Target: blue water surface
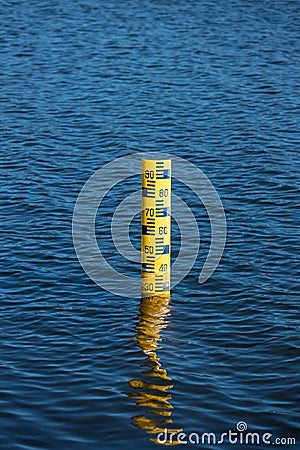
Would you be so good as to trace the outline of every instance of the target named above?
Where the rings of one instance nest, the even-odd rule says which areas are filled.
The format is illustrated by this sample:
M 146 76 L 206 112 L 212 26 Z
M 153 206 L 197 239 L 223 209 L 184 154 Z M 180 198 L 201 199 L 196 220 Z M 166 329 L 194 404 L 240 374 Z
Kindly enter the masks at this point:
M 237 422 L 245 421 L 249 431 L 280 437 L 294 437 L 300 446 L 299 381 L 300 364 L 299 311 L 299 166 L 300 78 L 299 1 L 201 0 L 110 0 L 5 0 L 0 9 L 1 181 L 1 269 L 0 450 L 122 450 L 158 448 L 153 439 L 165 427 L 192 433 L 235 431 Z M 189 189 L 174 181 L 174 191 L 184 199 L 196 215 L 201 235 L 201 250 L 192 271 L 173 291 L 170 305 L 164 301 L 148 304 L 130 296 L 117 297 L 93 283 L 82 269 L 75 254 L 72 239 L 72 215 L 77 196 L 86 180 L 107 162 L 134 152 L 162 151 L 185 158 L 205 172 L 217 190 L 225 208 L 228 228 L 227 245 L 219 267 L 207 282 L 199 286 L 198 277 L 209 249 L 210 223 L 204 207 Z M 138 275 L 139 265 L 130 261 L 125 264 L 110 238 L 111 217 L 117 205 L 140 185 L 137 176 L 129 184 L 119 183 L 97 217 L 98 238 L 104 238 L 110 263 L 129 275 Z M 131 226 L 132 240 L 138 246 L 139 224 L 135 219 Z M 174 251 L 178 253 L 179 229 L 173 226 Z M 226 444 L 222 448 L 244 448 L 243 444 Z M 271 448 L 253 443 L 245 448 Z M 272 447 L 299 448 L 293 444 Z M 194 448 L 214 448 L 207 443 Z

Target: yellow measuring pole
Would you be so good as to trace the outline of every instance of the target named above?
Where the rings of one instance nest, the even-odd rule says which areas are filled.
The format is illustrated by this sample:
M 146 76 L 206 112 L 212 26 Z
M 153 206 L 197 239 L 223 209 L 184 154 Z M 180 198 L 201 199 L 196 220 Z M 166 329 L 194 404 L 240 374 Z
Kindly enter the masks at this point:
M 142 237 L 141 241 L 142 267 L 142 297 L 160 296 L 165 297 L 169 297 L 170 293 L 170 256 L 171 244 L 170 240 L 171 232 L 171 160 L 142 160 Z

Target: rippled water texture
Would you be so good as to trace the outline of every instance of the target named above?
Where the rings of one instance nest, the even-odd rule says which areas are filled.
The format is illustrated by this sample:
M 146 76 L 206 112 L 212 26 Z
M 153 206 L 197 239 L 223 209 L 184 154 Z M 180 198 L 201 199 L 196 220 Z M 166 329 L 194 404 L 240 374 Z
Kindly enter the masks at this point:
M 249 431 L 296 438 L 300 446 L 299 419 L 299 259 L 299 166 L 300 80 L 299 1 L 201 0 L 148 1 L 3 0 L 0 9 L 1 67 L 1 263 L 1 321 L 0 448 L 4 450 L 123 450 L 156 448 L 156 432 L 166 426 L 186 432 L 225 432 L 245 420 Z M 209 249 L 210 228 L 205 209 L 190 190 L 174 179 L 173 190 L 192 208 L 201 232 L 201 250 L 192 272 L 173 290 L 171 301 L 154 301 L 151 305 L 133 298 L 113 296 L 92 282 L 80 267 L 72 244 L 71 223 L 76 198 L 86 180 L 102 165 L 118 157 L 141 151 L 164 151 L 187 159 L 204 171 L 217 189 L 225 208 L 228 227 L 227 245 L 220 265 L 210 280 L 200 286 L 197 280 Z M 139 275 L 139 265 L 125 260 L 117 252 L 110 237 L 110 219 L 117 205 L 140 186 L 138 176 L 118 184 L 104 200 L 97 218 L 97 238 L 111 265 L 129 275 Z M 138 246 L 140 225 L 135 218 L 131 227 L 132 241 Z M 173 227 L 173 249 L 178 252 L 180 238 L 177 225 Z

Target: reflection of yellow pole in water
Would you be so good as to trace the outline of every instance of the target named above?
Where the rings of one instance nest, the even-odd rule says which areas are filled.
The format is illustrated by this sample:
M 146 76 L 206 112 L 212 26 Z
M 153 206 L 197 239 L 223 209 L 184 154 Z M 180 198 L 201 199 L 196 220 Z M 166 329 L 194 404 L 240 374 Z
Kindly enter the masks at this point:
M 137 332 L 136 337 L 137 343 L 147 358 L 147 360 L 150 364 L 150 370 L 143 373 L 143 379 L 129 381 L 129 386 L 137 392 L 127 394 L 131 397 L 135 399 L 138 406 L 147 408 L 146 412 L 150 417 L 143 415 L 139 415 L 132 418 L 133 424 L 139 428 L 145 430 L 150 434 L 157 434 L 163 432 L 167 429 L 169 433 L 179 433 L 183 429 L 171 429 L 172 420 L 171 416 L 173 407 L 170 402 L 172 394 L 168 391 L 173 387 L 172 380 L 168 375 L 166 370 L 161 366 L 159 358 L 155 352 L 161 348 L 159 343 L 161 340 L 160 333 L 163 328 L 167 327 L 168 323 L 167 317 L 170 313 L 169 303 L 170 299 L 161 297 L 149 297 L 141 299 L 139 321 L 136 327 Z M 159 443 L 156 438 L 149 438 L 152 442 Z M 175 439 L 173 439 L 172 444 L 178 444 Z

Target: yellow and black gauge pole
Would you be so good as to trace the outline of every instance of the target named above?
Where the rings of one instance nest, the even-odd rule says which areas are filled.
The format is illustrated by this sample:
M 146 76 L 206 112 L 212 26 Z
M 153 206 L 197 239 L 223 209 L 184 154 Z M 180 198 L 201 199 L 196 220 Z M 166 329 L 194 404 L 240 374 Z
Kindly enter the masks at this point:
M 141 236 L 142 292 L 142 297 L 150 297 L 155 296 L 166 297 L 170 297 L 170 271 L 171 231 L 171 160 L 142 160 L 142 215 L 141 219 L 142 225 Z

